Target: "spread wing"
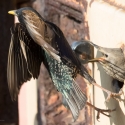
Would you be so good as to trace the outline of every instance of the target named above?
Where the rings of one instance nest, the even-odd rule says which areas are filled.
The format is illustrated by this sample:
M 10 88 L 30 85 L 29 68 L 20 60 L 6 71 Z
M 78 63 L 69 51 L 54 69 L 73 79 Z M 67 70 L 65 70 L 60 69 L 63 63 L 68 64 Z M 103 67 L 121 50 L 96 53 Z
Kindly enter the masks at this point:
M 51 27 L 51 28 L 55 34 L 55 37 L 54 42 L 53 40 L 51 44 L 53 47 L 55 42 L 57 47 L 58 46 L 56 50 L 58 50 L 60 55 L 61 55 L 61 59 L 63 63 L 67 65 L 74 70 L 73 72 L 73 76 L 75 76 L 76 72 L 85 77 L 90 83 L 95 82 L 95 81 L 89 74 L 86 68 L 82 65 L 80 61 L 73 51 L 68 43 L 68 42 L 63 34 L 63 32 L 54 24 L 50 22 L 48 22 L 46 21 L 47 26 L 50 27 Z
M 37 15 L 38 14 L 30 10 L 23 10 L 23 19 L 29 33 L 35 42 L 36 42 L 41 46 L 54 58 L 59 61 L 61 61 L 59 56 L 57 55 L 58 53 L 59 52 L 50 45 L 49 44 L 53 39 L 55 34 L 52 31 L 51 27 L 46 26 L 46 22 L 45 21 L 41 16 L 41 18 Z
M 11 29 L 11 39 L 8 56 L 7 73 L 8 85 L 11 96 L 12 99 L 15 100 L 17 98 L 18 92 L 20 88 L 23 83 L 29 80 L 33 77 L 34 78 L 38 78 L 40 69 L 41 62 L 43 61 L 43 56 L 44 52 L 40 46 L 33 41 L 33 40 L 28 33 L 26 27 L 19 23 L 18 23 L 13 27 Z

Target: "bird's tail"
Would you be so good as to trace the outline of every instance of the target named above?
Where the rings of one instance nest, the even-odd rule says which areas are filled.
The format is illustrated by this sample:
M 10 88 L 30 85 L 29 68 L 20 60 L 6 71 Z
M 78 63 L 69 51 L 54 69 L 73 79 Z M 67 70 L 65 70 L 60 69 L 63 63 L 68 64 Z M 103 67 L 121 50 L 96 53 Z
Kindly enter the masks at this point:
M 62 101 L 64 106 L 69 109 L 71 110 L 74 120 L 75 121 L 76 121 L 79 115 L 80 110 L 83 109 L 83 108 L 85 105 L 87 101 L 87 97 L 86 96 L 82 91 L 78 85 L 75 81 L 73 81 L 71 90 L 70 91 L 67 95 L 67 93 L 65 94 L 64 92 L 63 97 L 63 101 Z

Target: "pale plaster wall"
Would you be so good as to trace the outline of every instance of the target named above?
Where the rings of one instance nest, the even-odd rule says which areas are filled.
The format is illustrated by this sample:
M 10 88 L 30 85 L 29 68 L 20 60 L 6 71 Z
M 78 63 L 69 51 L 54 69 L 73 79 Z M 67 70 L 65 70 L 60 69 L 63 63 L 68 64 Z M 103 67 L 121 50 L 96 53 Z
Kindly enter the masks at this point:
M 20 91 L 19 96 L 19 125 L 38 125 L 37 120 L 37 85 L 36 80 L 32 79 L 26 83 L 23 84 Z
M 102 46 L 105 47 L 114 47 L 118 46 L 118 43 L 123 42 L 125 41 L 125 11 L 122 10 L 112 6 L 102 1 L 94 1 L 90 4 L 88 4 L 88 19 L 90 35 L 90 40 L 97 44 Z M 124 101 L 119 102 L 113 99 L 112 99 L 107 103 L 105 103 L 105 100 L 107 96 L 107 94 L 96 87 L 94 87 L 94 103 L 97 107 L 104 108 L 109 108 L 111 109 L 116 108 L 116 111 L 112 113 L 111 114 L 111 118 L 101 115 L 100 122 L 97 121 L 95 117 L 95 124 L 96 125 L 125 125 L 125 108 Z M 112 78 L 105 73 L 101 65 L 97 63 L 95 63 L 94 66 L 94 77 L 97 83 L 101 85 L 103 87 L 108 89 L 109 90 L 113 91 Z M 94 52 L 94 56 L 97 57 L 101 54 L 95 49 Z M 97 112 L 95 112 L 95 116 L 96 116 Z

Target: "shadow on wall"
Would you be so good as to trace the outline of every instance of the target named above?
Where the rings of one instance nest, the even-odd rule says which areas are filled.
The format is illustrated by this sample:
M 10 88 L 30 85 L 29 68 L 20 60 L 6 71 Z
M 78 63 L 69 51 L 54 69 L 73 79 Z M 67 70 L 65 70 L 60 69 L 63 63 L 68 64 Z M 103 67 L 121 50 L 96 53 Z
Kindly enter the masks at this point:
M 34 118 L 34 124 L 32 125 L 41 125 L 43 124 L 38 124 L 38 114 L 36 114 Z
M 104 97 L 105 97 L 103 101 L 104 101 L 106 106 L 106 108 L 111 109 L 116 109 L 116 111 L 111 113 L 110 121 L 110 125 L 125 125 L 125 99 L 122 94 L 120 98 L 122 99 L 119 101 L 118 101 L 112 98 L 107 102 L 106 103 L 105 101 L 107 97 L 107 94 L 104 92 L 103 91 Z M 97 62 L 97 66 L 100 73 L 100 78 L 101 86 L 113 92 L 116 92 L 113 90 L 115 90 L 113 85 L 112 82 L 113 78 L 108 75 L 107 75 L 102 66 L 98 63 Z M 96 57 L 100 57 L 102 55 L 98 50 Z M 124 92 L 125 94 L 125 89 Z

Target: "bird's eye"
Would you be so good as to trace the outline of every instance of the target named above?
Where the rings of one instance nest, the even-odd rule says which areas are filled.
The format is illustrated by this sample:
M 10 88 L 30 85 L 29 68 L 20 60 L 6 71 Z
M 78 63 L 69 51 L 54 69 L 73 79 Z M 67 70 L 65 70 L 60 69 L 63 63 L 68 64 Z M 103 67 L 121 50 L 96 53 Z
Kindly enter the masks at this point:
M 103 53 L 104 57 L 106 57 L 107 59 L 108 55 L 107 54 Z
M 103 55 L 107 58 L 109 56 L 106 54 Z

